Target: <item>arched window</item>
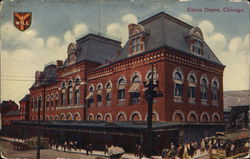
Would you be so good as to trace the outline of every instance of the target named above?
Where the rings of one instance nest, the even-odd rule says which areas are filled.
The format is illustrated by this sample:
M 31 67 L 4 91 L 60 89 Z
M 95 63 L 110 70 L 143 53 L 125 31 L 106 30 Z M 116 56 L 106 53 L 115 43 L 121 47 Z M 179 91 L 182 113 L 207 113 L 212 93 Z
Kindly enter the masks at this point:
M 192 113 L 189 117 L 189 122 L 196 122 L 196 116 L 193 114 Z
M 89 114 L 88 119 L 90 121 L 94 120 L 94 116 L 91 112 L 91 114 Z
M 72 81 L 69 81 L 68 84 L 68 104 L 71 105 L 73 104 L 73 92 Z
M 125 103 L 125 92 L 126 80 L 124 78 L 120 78 L 120 80 L 118 82 L 118 105 L 124 105 Z
M 78 77 L 75 82 L 76 87 L 74 88 L 76 89 L 75 92 L 74 97 L 75 95 L 75 100 L 74 98 L 75 104 L 80 104 L 80 93 L 79 89 L 80 81 Z
M 124 114 L 120 114 L 118 117 L 118 121 L 126 121 L 125 115 Z
M 98 106 L 101 106 L 102 104 L 102 86 L 100 83 L 97 87 L 97 98 Z
M 50 104 L 52 108 L 54 105 L 54 95 L 52 93 L 51 97 L 51 101 L 50 99 L 51 104 Z
M 111 122 L 112 121 L 112 117 L 110 113 L 108 113 L 104 116 L 104 120 L 108 122 Z
M 56 93 L 55 102 L 55 106 L 58 106 L 58 100 L 59 96 L 58 98 L 58 93 Z
M 106 86 L 106 105 L 110 105 L 111 97 L 111 84 L 108 82 Z
M 136 73 L 132 79 L 132 85 L 129 89 L 128 91 L 130 94 L 130 104 L 139 104 L 140 96 L 140 81 L 141 81 L 139 76 L 138 76 Z
M 62 106 L 66 104 L 66 89 L 65 85 L 66 85 L 64 81 L 62 84 L 61 97 L 61 104 Z
M 139 115 L 135 113 L 135 115 L 134 113 L 131 119 L 133 121 L 140 121 L 140 119 Z
M 87 103 L 88 103 L 88 107 L 93 107 L 94 101 L 93 95 L 94 91 L 94 89 L 93 84 L 89 89 L 89 93 L 86 97 Z
M 46 99 L 46 109 L 48 110 L 50 103 L 50 99 L 49 94 Z
M 97 114 L 96 119 L 98 121 L 102 121 L 103 119 L 102 120 L 102 115 L 101 114 Z
M 30 110 L 34 111 L 34 98 L 31 99 Z
M 197 27 L 195 27 L 191 29 L 189 35 L 189 40 L 191 52 L 195 53 L 199 55 L 203 55 L 204 53 L 203 49 L 204 47 L 203 37 L 201 29 Z
M 190 73 L 192 74 L 189 74 L 188 79 L 188 87 L 189 85 L 188 89 L 188 93 L 189 103 L 194 103 L 195 101 L 196 95 L 195 97 L 196 87 L 196 79 L 194 73 Z
M 201 83 L 201 99 L 203 100 L 207 100 L 208 94 L 208 83 L 206 79 L 204 78 L 202 78 Z
M 77 112 L 74 116 L 74 121 L 79 121 L 80 119 L 80 114 L 78 113 Z
M 214 101 L 218 101 L 218 84 L 216 80 L 214 80 L 212 84 L 212 100 Z
M 183 86 L 182 81 L 182 77 L 180 72 L 176 72 L 174 76 L 175 84 L 175 88 L 174 95 L 180 97 L 182 97 L 182 92 Z
M 67 116 L 67 120 L 72 120 L 72 114 L 69 113 Z
M 42 107 L 42 97 L 40 96 L 38 100 L 38 110 L 40 108 L 41 111 Z

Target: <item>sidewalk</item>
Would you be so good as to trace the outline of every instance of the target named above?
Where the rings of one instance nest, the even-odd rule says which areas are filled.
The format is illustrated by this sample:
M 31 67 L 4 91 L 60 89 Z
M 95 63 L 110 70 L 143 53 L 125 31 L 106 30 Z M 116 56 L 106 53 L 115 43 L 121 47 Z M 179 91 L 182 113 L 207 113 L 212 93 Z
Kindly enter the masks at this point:
M 104 154 L 104 151 L 93 150 L 92 154 L 88 154 L 91 155 L 96 156 L 109 158 L 109 155 L 108 154 Z M 123 159 L 138 159 L 138 157 L 135 157 L 134 154 L 128 153 L 124 153 L 122 156 Z M 66 148 L 65 151 L 65 152 L 74 153 L 81 153 L 86 154 L 86 150 L 82 149 L 72 150 L 71 151 Z M 64 147 L 59 146 L 58 149 L 56 149 L 53 147 L 52 146 L 52 150 L 59 151 L 64 151 L 63 148 Z M 157 159 L 161 159 L 161 157 L 159 156 L 152 156 L 152 158 Z M 146 157 L 141 158 L 144 159 L 146 159 Z

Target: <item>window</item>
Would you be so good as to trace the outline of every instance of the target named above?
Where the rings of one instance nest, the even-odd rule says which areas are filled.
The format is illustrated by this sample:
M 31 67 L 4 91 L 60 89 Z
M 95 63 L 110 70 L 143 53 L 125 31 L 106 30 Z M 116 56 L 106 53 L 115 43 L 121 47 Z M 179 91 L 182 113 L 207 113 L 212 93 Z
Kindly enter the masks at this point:
M 75 92 L 75 104 L 80 104 L 80 92 L 78 88 Z
M 38 100 L 38 108 L 42 109 L 42 97 L 40 96 Z
M 52 108 L 54 105 L 54 95 L 52 93 L 51 98 L 51 104 L 50 104 Z
M 218 84 L 215 80 L 212 85 L 212 100 L 214 101 L 218 101 Z
M 182 76 L 180 72 L 176 72 L 174 75 L 175 86 L 174 91 L 174 96 L 181 97 L 182 97 L 182 91 L 183 87 L 182 80 Z
M 111 100 L 111 85 L 109 82 L 106 86 L 106 104 L 109 105 Z
M 48 109 L 50 103 L 50 99 L 48 95 L 46 101 L 46 109 Z
M 72 81 L 69 81 L 68 86 L 68 104 L 71 105 L 73 104 L 73 92 Z
M 208 86 L 207 88 L 208 83 L 206 79 L 204 77 L 201 82 L 201 99 L 203 100 L 207 100 L 207 92 Z
M 194 42 L 192 47 L 192 51 L 200 55 L 201 54 L 203 54 L 203 46 L 201 45 L 203 45 L 201 41 L 199 40 L 195 40 L 195 42 Z
M 130 93 L 130 104 L 138 104 L 140 99 L 140 79 L 138 75 L 135 75 L 132 79 L 132 86 L 130 87 L 128 92 Z
M 58 94 L 56 94 L 55 105 L 56 106 L 58 106 Z
M 75 100 L 75 104 L 80 104 L 80 93 L 79 89 L 80 83 L 80 79 L 78 78 L 77 77 L 75 82 L 76 88 L 75 93 L 74 97 L 75 96 L 74 102 Z
M 65 90 L 66 92 L 65 82 L 63 82 L 62 85 L 61 99 L 61 105 L 65 105 L 66 103 L 66 95 Z
M 195 99 L 195 94 L 196 86 L 195 82 L 196 84 L 196 80 L 193 74 L 191 74 L 188 78 L 188 83 L 189 81 L 188 86 L 189 84 L 188 93 L 188 98 L 193 99 Z
M 118 100 L 125 100 L 125 90 L 126 82 L 124 78 L 121 78 L 118 82 Z
M 99 107 L 102 101 L 102 86 L 99 84 L 97 88 L 97 100 Z
M 136 37 L 132 39 L 132 52 L 134 53 L 139 51 L 140 49 L 140 37 Z
M 94 103 L 93 92 L 94 92 L 94 88 L 92 85 L 89 90 L 89 93 L 86 98 L 88 105 L 88 107 L 92 107 Z
M 31 99 L 30 109 L 33 111 L 35 110 L 33 110 L 34 106 L 34 98 Z

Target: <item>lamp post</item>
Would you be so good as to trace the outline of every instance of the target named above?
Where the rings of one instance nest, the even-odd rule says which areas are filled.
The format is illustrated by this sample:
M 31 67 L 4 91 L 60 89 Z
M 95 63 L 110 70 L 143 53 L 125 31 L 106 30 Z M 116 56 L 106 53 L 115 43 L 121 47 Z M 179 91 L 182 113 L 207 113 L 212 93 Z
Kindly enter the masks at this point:
M 163 95 L 161 93 L 156 91 L 155 88 L 159 87 L 158 86 L 158 80 L 156 80 L 156 78 L 154 82 L 154 73 L 153 62 L 151 65 L 151 76 L 149 80 L 150 81 L 144 82 L 144 86 L 146 90 L 145 93 L 145 98 L 148 102 L 148 107 L 147 124 L 148 140 L 147 145 L 148 143 L 148 152 L 147 157 L 150 158 L 151 158 L 152 154 L 152 149 L 153 145 L 152 138 L 152 119 L 153 107 L 153 103 L 154 97 L 159 97 Z

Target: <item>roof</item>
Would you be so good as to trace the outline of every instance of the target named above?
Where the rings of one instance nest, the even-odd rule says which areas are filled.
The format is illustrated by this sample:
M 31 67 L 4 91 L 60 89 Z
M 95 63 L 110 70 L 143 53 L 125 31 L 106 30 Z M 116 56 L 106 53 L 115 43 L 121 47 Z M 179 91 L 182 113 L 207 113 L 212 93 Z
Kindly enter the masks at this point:
M 13 116 L 20 115 L 20 110 L 12 110 L 8 112 L 3 115 L 4 116 Z
M 189 48 L 190 48 L 188 43 L 185 38 L 185 35 L 189 33 L 193 26 L 190 25 L 164 12 L 161 12 L 157 14 L 144 20 L 139 23 L 140 24 L 144 27 L 145 31 L 150 34 L 149 35 L 148 39 L 146 42 L 145 47 L 146 45 L 146 49 L 145 51 L 154 49 L 158 47 L 165 46 L 176 48 L 179 50 L 201 57 L 209 61 L 222 65 L 222 64 L 205 42 L 204 45 L 204 54 L 205 55 L 201 56 L 195 53 L 192 53 Z
M 147 122 L 145 121 L 138 121 L 120 122 L 116 122 L 96 121 L 41 121 L 41 125 L 48 126 L 56 127 L 60 127 L 67 128 L 65 127 L 84 128 L 88 128 L 86 129 L 95 128 L 108 128 L 123 129 L 127 129 L 140 130 L 147 129 Z M 153 122 L 152 124 L 152 128 L 153 130 L 164 129 L 180 127 L 185 126 L 191 126 L 189 125 L 196 126 L 216 126 L 214 125 L 224 126 L 224 123 L 186 123 L 166 122 Z M 33 125 L 35 125 L 39 122 L 35 121 L 19 121 L 14 124 Z
M 19 102 L 22 102 L 29 101 L 30 95 L 28 94 L 26 95 L 24 95 L 26 96 L 22 98 Z
M 43 72 L 42 72 L 38 83 L 34 83 L 30 89 L 42 86 L 48 85 L 52 83 L 56 82 L 56 65 L 52 64 L 49 65 L 45 67 Z
M 224 94 L 224 110 L 228 111 L 229 109 L 230 111 L 230 107 L 246 106 L 250 106 L 250 90 L 240 90 L 238 91 L 225 91 Z
M 83 61 L 88 61 L 97 63 L 101 64 L 105 63 L 106 60 L 115 56 L 120 49 L 121 51 L 121 42 L 105 37 L 99 35 L 95 35 L 95 34 L 90 33 L 85 36 L 77 40 L 78 49 L 77 54 L 77 58 L 76 63 Z M 68 62 L 68 57 L 64 62 L 63 67 L 66 67 Z
M 204 55 L 199 55 L 190 51 L 190 47 L 187 41 L 186 37 L 194 26 L 190 25 L 164 12 L 159 13 L 154 15 L 138 23 L 138 24 L 142 25 L 147 35 L 145 42 L 145 49 L 142 53 L 131 56 L 128 57 L 129 53 L 129 41 L 126 42 L 120 53 L 114 56 L 109 60 L 113 63 L 144 54 L 150 52 L 159 48 L 166 48 L 171 50 L 175 50 L 181 54 L 185 53 L 186 55 L 190 55 L 213 63 L 218 65 L 223 66 L 222 64 L 213 52 L 206 43 L 204 40 Z M 108 65 L 103 65 L 98 68 L 104 67 Z
M 217 133 L 217 136 L 213 136 L 210 138 L 213 138 L 225 140 L 235 140 L 245 138 L 249 138 L 249 133 L 248 129 L 240 129 L 242 130 L 238 130 L 229 132 L 222 133 L 224 132 Z

